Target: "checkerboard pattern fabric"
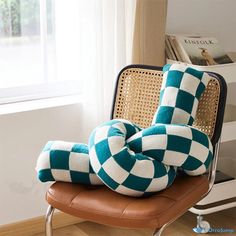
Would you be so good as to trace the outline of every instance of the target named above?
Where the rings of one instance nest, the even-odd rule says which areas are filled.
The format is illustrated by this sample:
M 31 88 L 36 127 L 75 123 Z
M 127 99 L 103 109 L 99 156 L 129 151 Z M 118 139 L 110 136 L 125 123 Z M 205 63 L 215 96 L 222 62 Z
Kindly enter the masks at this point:
M 134 127 L 132 123 L 126 120 L 112 120 L 112 121 L 105 123 L 94 131 L 91 135 L 89 143 L 89 152 L 91 164 L 95 172 L 102 181 L 111 189 L 122 194 L 134 196 L 140 196 L 149 194 L 163 189 L 172 184 L 176 174 L 176 170 L 174 166 L 169 166 L 157 161 L 153 158 L 142 154 L 142 145 L 140 145 L 140 135 L 142 131 L 138 132 L 138 130 Z M 130 149 L 128 139 L 133 137 L 138 135 L 136 148 Z
M 37 170 L 39 179 L 43 182 L 50 181 L 62 181 L 87 184 L 104 184 L 114 191 L 125 195 L 138 197 L 152 194 L 158 191 L 165 189 L 173 183 L 178 169 L 182 169 L 186 174 L 194 176 L 205 173 L 211 162 L 213 157 L 213 148 L 210 140 L 208 136 L 191 125 L 194 120 L 199 99 L 207 84 L 208 80 L 207 74 L 182 65 L 166 65 L 164 68 L 164 79 L 162 84 L 160 105 L 154 117 L 152 126 L 145 129 L 141 129 L 130 121 L 121 119 L 115 119 L 104 123 L 94 129 L 90 136 L 88 145 L 65 142 L 60 141 L 48 142 L 38 159 L 36 170 Z
M 160 123 L 167 124 L 185 124 L 192 125 L 195 118 L 196 113 L 198 105 L 199 99 L 210 79 L 209 75 L 206 73 L 186 66 L 182 64 L 168 64 L 163 67 L 163 80 L 160 93 L 160 103 L 158 108 L 155 114 L 152 124 Z
M 199 175 L 204 173 L 211 162 L 213 153 L 211 141 L 209 140 L 208 136 L 195 128 L 187 125 L 157 124 L 135 133 L 130 133 L 126 128 L 129 121 L 123 120 L 112 120 L 112 122 L 105 123 L 93 132 L 90 138 L 89 145 L 89 152 L 91 164 L 95 172 L 102 181 L 111 189 L 119 193 L 132 196 L 144 196 L 164 189 L 171 185 L 175 179 L 177 166 L 181 168 L 189 175 Z
M 94 172 L 91 166 L 88 153 L 88 146 L 85 144 L 77 144 L 69 142 L 57 141 L 49 141 L 45 146 L 37 161 L 36 170 L 38 173 L 38 177 L 42 182 L 53 181 L 60 181 L 77 183 L 92 184 L 102 184 L 101 180 L 97 176 Z

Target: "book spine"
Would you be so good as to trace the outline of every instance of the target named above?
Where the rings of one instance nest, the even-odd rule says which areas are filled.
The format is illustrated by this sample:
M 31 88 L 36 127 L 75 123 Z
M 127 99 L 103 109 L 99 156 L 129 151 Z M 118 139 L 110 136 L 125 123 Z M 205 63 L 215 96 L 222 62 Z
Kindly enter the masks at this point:
M 177 59 L 172 49 L 167 35 L 166 34 L 165 41 L 166 47 L 167 57 L 168 59 L 177 60 Z
M 171 37 L 169 34 L 167 37 L 169 43 L 169 47 L 170 47 L 172 52 L 174 56 L 173 58 L 176 58 L 173 60 L 178 60 L 178 58 L 173 44 L 172 43 Z
M 180 53 L 179 52 L 177 45 L 175 41 L 175 36 L 170 36 L 170 42 L 173 49 L 175 53 L 177 60 L 183 62 L 184 61 L 183 58 L 182 58 Z

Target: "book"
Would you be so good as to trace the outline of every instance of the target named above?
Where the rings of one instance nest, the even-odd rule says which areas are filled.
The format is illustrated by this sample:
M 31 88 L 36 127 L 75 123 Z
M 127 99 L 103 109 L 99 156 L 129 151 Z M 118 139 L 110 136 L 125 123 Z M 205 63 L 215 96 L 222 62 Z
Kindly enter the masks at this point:
M 169 35 L 169 36 L 168 38 L 173 51 L 174 51 L 174 53 L 178 61 L 183 61 L 183 60 L 180 53 L 179 54 L 179 50 L 178 45 L 176 41 L 175 36 Z
M 183 62 L 189 63 L 197 65 L 204 65 L 202 66 L 213 65 L 222 64 L 233 63 L 233 62 L 229 56 L 224 52 L 219 43 L 218 40 L 212 37 L 188 36 L 175 35 L 175 39 L 178 46 L 176 48 L 181 57 Z
M 173 60 L 178 60 L 170 43 L 169 38 L 167 35 L 165 38 L 165 45 L 167 46 L 165 46 L 167 58 L 169 58 Z

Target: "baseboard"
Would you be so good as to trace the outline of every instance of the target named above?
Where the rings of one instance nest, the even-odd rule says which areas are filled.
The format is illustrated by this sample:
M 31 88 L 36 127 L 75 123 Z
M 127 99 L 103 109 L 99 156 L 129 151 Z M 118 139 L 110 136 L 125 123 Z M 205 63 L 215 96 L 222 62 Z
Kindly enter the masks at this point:
M 41 216 L 39 217 L 33 218 L 15 223 L 0 226 L 0 236 L 30 236 L 35 234 L 44 232 L 45 222 L 45 216 Z M 53 216 L 53 227 L 54 229 L 78 223 L 85 221 L 81 219 L 61 212 L 55 212 Z

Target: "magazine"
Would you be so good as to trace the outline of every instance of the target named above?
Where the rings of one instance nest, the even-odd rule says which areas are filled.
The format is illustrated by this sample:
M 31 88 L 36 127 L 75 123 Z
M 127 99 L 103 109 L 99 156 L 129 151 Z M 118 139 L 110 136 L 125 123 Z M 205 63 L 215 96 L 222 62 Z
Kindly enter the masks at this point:
M 197 65 L 204 65 L 202 66 L 213 65 L 221 64 L 234 63 L 233 62 L 229 56 L 224 52 L 220 46 L 218 40 L 212 37 L 191 36 L 171 35 L 166 36 L 175 40 L 175 48 L 172 49 L 177 51 L 179 55 L 179 59 L 177 60 L 184 62 Z
M 184 60 L 188 63 L 188 59 L 192 64 L 201 65 L 211 65 L 222 64 L 231 63 L 233 62 L 230 58 L 221 48 L 217 40 L 214 38 L 192 37 L 176 36 L 176 42 L 178 43 L 180 50 L 184 56 Z

